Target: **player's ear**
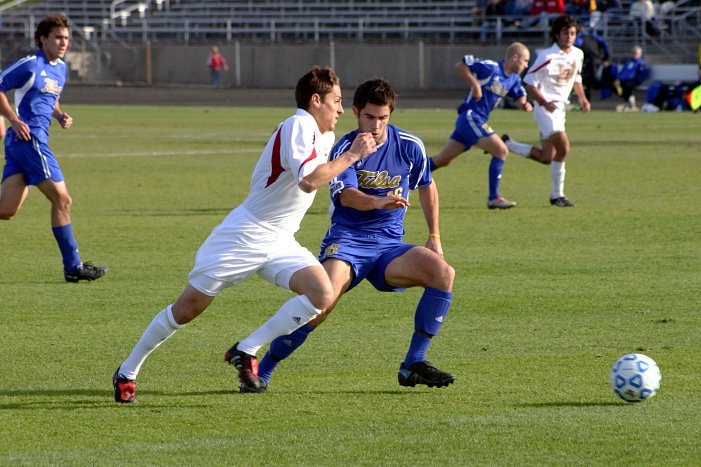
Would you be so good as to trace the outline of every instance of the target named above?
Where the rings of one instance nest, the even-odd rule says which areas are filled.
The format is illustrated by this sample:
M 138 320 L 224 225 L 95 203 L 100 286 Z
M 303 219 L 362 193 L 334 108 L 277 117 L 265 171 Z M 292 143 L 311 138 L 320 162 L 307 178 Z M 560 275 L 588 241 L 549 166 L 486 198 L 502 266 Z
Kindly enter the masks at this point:
M 353 114 L 354 114 L 356 118 L 359 117 L 360 109 L 358 109 L 354 104 L 352 107 Z
M 311 97 L 310 101 L 311 105 L 312 105 L 316 107 L 320 107 L 322 102 L 321 96 L 318 93 L 314 93 Z

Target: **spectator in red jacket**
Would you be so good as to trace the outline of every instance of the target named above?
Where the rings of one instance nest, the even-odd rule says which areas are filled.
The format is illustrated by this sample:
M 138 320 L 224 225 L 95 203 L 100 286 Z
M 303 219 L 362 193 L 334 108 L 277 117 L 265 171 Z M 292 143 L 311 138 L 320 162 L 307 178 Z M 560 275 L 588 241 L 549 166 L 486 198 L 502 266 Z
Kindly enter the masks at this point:
M 221 55 L 217 46 L 212 46 L 210 50 L 210 54 L 207 61 L 207 66 L 210 70 L 211 76 L 211 82 L 213 86 L 217 87 L 221 86 L 221 71 L 228 71 L 228 64 L 225 58 Z

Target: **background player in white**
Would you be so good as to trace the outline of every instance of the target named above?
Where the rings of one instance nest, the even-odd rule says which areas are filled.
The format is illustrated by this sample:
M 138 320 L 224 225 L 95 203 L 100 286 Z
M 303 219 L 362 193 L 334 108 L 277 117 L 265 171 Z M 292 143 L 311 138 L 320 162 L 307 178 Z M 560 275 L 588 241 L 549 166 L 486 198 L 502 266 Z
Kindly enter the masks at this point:
M 424 291 L 414 312 L 414 329 L 407 352 L 398 372 L 398 381 L 401 386 L 426 385 L 430 387 L 444 387 L 454 382 L 455 375 L 438 369 L 425 359 L 432 339 L 438 332 L 446 318 L 452 302 L 455 271 L 444 259 L 439 232 L 439 201 L 437 189 L 430 172 L 423 142 L 418 137 L 388 123 L 395 106 L 395 91 L 385 79 L 371 79 L 361 84 L 354 93 L 353 110 L 358 122 L 358 129 L 343 136 L 332 150 L 332 159 L 342 155 L 359 134 L 371 132 L 377 144 L 377 151 L 362 161 L 354 164 L 329 183 L 333 206 L 332 223 L 321 244 L 320 258 L 333 284 L 334 296 L 333 305 L 308 324 L 297 329 L 292 334 L 274 339 L 259 368 L 260 386 L 265 390 L 276 366 L 304 343 L 310 333 L 325 320 L 342 295 L 366 279 L 381 292 L 401 292 L 410 287 L 423 287 Z M 404 222 L 409 196 L 412 190 L 417 191 L 428 230 L 427 242 L 422 246 L 403 242 Z M 372 327 L 372 319 L 358 325 Z M 362 345 L 365 350 L 372 346 L 369 342 Z M 248 388 L 242 385 L 241 390 L 249 393 Z
M 576 205 L 564 195 L 565 164 L 570 148 L 570 143 L 565 130 L 566 110 L 570 95 L 573 90 L 578 99 L 582 112 L 589 112 L 591 106 L 584 93 L 581 76 L 583 60 L 583 52 L 572 45 L 577 37 L 577 22 L 572 16 L 564 15 L 554 19 L 551 28 L 551 34 L 555 43 L 550 47 L 540 52 L 524 78 L 527 92 L 535 103 L 533 114 L 539 129 L 542 148 L 515 142 L 506 135 L 502 136 L 510 151 L 550 165 L 552 183 L 550 201 L 552 205 L 560 207 L 572 207 Z
M 329 278 L 317 259 L 293 238 L 304 215 L 312 204 L 317 188 L 328 182 L 352 164 L 375 151 L 375 141 L 370 133 L 360 134 L 340 157 L 328 162 L 328 156 L 334 141 L 334 128 L 343 111 L 339 79 L 332 69 L 315 67 L 298 80 L 295 96 L 298 109 L 295 114 L 278 126 L 263 151 L 253 173 L 247 198 L 215 228 L 196 254 L 195 263 L 184 291 L 178 299 L 155 316 L 130 354 L 113 375 L 114 399 L 121 403 L 136 403 L 136 378 L 146 357 L 176 331 L 202 313 L 221 291 L 242 281 L 255 273 L 272 283 L 299 294 L 284 304 L 272 318 L 247 338 L 227 351 L 224 358 L 238 369 L 240 382 L 256 390 L 258 381 L 256 353 L 259 348 L 278 336 L 287 334 L 315 317 L 332 303 L 333 292 Z
M 51 203 L 51 222 L 52 230 L 62 256 L 65 280 L 69 282 L 98 279 L 107 272 L 107 268 L 82 262 L 78 250 L 78 245 L 73 233 L 71 218 L 72 199 L 68 192 L 61 169 L 48 144 L 50 126 L 53 118 L 66 130 L 74 124 L 72 117 L 60 109 L 59 99 L 65 84 L 67 67 L 63 59 L 69 44 L 69 24 L 66 16 L 55 14 L 43 18 L 36 27 L 35 41 L 40 50 L 19 60 L 8 67 L 0 75 L 0 114 L 9 120 L 11 127 L 5 137 L 5 163 L 0 191 L 0 219 L 8 220 L 14 217 L 21 207 L 29 192 L 29 186 L 35 185 Z M 6 93 L 15 89 L 15 109 L 10 105 Z

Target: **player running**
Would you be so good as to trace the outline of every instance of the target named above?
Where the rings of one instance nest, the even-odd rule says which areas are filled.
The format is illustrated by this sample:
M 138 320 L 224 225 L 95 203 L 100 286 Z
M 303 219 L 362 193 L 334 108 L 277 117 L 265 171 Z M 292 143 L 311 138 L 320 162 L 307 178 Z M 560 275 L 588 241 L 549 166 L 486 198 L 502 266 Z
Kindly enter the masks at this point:
M 414 332 L 406 355 L 399 368 L 398 381 L 401 386 L 426 385 L 430 387 L 444 387 L 454 382 L 455 375 L 435 368 L 425 357 L 432 338 L 437 334 L 447 316 L 451 303 L 455 271 L 443 258 L 439 232 L 439 203 L 437 190 L 429 170 L 423 142 L 416 136 L 390 124 L 389 119 L 395 105 L 395 94 L 390 84 L 382 79 L 372 79 L 360 85 L 354 95 L 353 110 L 358 122 L 358 129 L 343 136 L 332 150 L 332 158 L 340 157 L 360 134 L 371 133 L 377 145 L 377 152 L 360 162 L 354 164 L 329 183 L 333 206 L 332 223 L 321 245 L 320 259 L 331 280 L 333 291 L 332 305 L 316 318 L 289 335 L 274 340 L 259 367 L 261 387 L 266 388 L 276 366 L 304 343 L 310 333 L 325 320 L 343 294 L 365 279 L 381 292 L 400 292 L 409 287 L 423 287 L 424 291 L 414 314 Z M 425 246 L 403 243 L 404 222 L 410 190 L 417 190 L 429 233 Z M 240 391 L 249 392 L 249 388 L 243 384 Z
M 575 207 L 574 203 L 564 195 L 565 162 L 569 153 L 570 143 L 565 129 L 566 107 L 573 90 L 578 99 L 582 112 L 590 112 L 591 106 L 584 92 L 581 75 L 583 60 L 583 51 L 573 45 L 577 35 L 577 22 L 572 16 L 564 15 L 554 20 L 551 27 L 551 35 L 555 43 L 540 53 L 524 78 L 527 92 L 535 103 L 533 115 L 539 129 L 542 149 L 531 145 L 515 142 L 506 135 L 502 137 L 510 150 L 518 154 L 535 160 L 550 166 L 552 184 L 551 185 L 550 204 L 559 207 Z
M 288 334 L 315 317 L 333 303 L 333 290 L 329 278 L 317 259 L 294 238 L 303 217 L 312 204 L 317 189 L 354 163 L 375 151 L 375 142 L 370 133 L 359 133 L 342 154 L 330 161 L 328 156 L 334 140 L 333 130 L 343 111 L 339 78 L 332 69 L 315 67 L 299 79 L 295 92 L 297 112 L 277 127 L 261 155 L 252 175 L 249 194 L 242 204 L 230 212 L 221 224 L 215 228 L 196 254 L 194 267 L 189 275 L 189 282 L 178 299 L 155 316 L 127 358 L 113 374 L 114 400 L 120 403 L 136 403 L 136 379 L 142 365 L 149 354 L 184 325 L 199 316 L 224 289 L 235 285 L 256 273 L 269 282 L 298 294 L 280 307 L 276 314 L 247 338 L 231 347 L 225 354 L 225 360 L 237 368 L 241 384 L 255 391 L 261 389 L 256 373 L 257 363 L 255 355 L 258 349 L 278 336 Z
M 526 46 L 518 42 L 510 45 L 506 50 L 504 61 L 480 60 L 470 55 L 466 55 L 455 66 L 456 72 L 471 86 L 463 103 L 459 106 L 454 131 L 439 153 L 430 159 L 430 167 L 432 171 L 450 164 L 451 161 L 475 145 L 492 155 L 488 172 L 489 192 L 486 205 L 490 209 L 508 209 L 516 206 L 515 202 L 508 200 L 499 194 L 499 188 L 505 163 L 509 150 L 501 139 L 488 124 L 490 113 L 497 107 L 504 97 L 510 97 L 518 107 L 527 112 L 533 111 L 532 105 L 526 100 L 526 92 L 521 83 L 520 74 L 527 68 L 531 53 Z
M 0 219 L 9 220 L 17 214 L 29 192 L 29 186 L 35 185 L 51 203 L 51 221 L 52 231 L 63 259 L 64 278 L 67 282 L 90 281 L 103 277 L 109 268 L 81 261 L 71 222 L 71 211 L 72 199 L 68 192 L 61 169 L 48 144 L 51 119 L 55 118 L 63 129 L 72 127 L 73 118 L 59 108 L 59 98 L 65 85 L 67 68 L 63 59 L 69 43 L 69 24 L 66 16 L 55 14 L 43 18 L 36 27 L 35 41 L 40 50 L 15 62 L 0 74 L 0 112 L 9 122 L 11 126 L 5 137 L 5 163 L 0 190 Z M 16 113 L 10 104 L 6 94 L 14 88 Z

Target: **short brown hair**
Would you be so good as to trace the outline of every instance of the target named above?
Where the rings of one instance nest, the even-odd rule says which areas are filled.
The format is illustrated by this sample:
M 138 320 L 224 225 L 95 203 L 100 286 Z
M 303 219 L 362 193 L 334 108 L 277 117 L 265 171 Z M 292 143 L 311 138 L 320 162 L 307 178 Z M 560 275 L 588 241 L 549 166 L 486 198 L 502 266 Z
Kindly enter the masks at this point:
M 366 81 L 359 85 L 355 92 L 352 105 L 361 111 L 368 104 L 373 104 L 381 106 L 389 105 L 390 113 L 395 109 L 396 94 L 391 84 L 383 78 L 375 78 Z
M 61 14 L 52 14 L 42 19 L 37 26 L 34 37 L 37 47 L 41 49 L 42 48 L 41 37 L 48 37 L 54 28 L 63 28 L 70 29 L 67 17 Z
M 298 108 L 308 110 L 310 100 L 314 94 L 318 94 L 323 101 L 325 96 L 331 92 L 334 86 L 340 86 L 340 79 L 332 68 L 328 67 L 321 67 L 315 66 L 298 80 L 295 93 L 296 104 Z
M 578 28 L 576 20 L 573 16 L 567 15 L 563 15 L 556 18 L 553 22 L 551 26 L 551 35 L 554 42 L 557 42 L 558 37 L 562 30 L 569 29 L 572 27 Z

